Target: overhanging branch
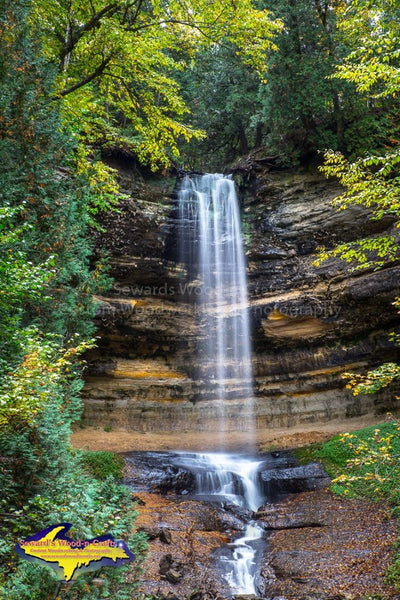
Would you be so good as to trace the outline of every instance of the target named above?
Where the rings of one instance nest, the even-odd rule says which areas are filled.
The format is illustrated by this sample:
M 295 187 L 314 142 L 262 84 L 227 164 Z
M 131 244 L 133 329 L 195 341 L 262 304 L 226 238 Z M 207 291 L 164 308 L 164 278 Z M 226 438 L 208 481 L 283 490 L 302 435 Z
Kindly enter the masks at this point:
M 64 97 L 77 90 L 83 87 L 101 75 L 104 71 L 107 66 L 111 61 L 114 55 L 110 55 L 103 59 L 103 60 L 93 72 L 71 86 L 62 90 L 55 95 L 52 99 L 55 100 Z

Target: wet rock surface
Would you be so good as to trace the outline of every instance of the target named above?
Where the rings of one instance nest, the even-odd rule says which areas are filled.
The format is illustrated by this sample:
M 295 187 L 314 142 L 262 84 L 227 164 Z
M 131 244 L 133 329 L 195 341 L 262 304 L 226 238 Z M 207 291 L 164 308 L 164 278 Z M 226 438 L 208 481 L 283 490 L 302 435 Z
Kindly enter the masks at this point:
M 273 497 L 282 494 L 296 493 L 307 490 L 314 490 L 326 488 L 330 485 L 330 479 L 322 465 L 318 463 L 309 463 L 311 464 L 279 469 L 275 469 L 265 470 L 261 472 L 261 479 L 264 483 L 266 492 L 269 497 Z
M 390 562 L 393 544 L 397 537 L 397 523 L 386 507 L 369 502 L 337 497 L 327 490 L 307 492 L 289 498 L 273 507 L 269 507 L 260 519 L 267 526 L 276 529 L 269 537 L 269 547 L 263 561 L 262 573 L 265 586 L 270 596 L 280 596 L 295 600 L 335 600 L 339 599 L 354 600 L 372 596 L 384 599 L 398 598 L 398 594 L 389 586 L 384 586 L 384 577 Z
M 371 502 L 338 497 L 325 488 L 290 494 L 273 502 L 271 498 L 255 513 L 227 503 L 214 505 L 192 496 L 169 491 L 162 494 L 146 491 L 142 472 L 141 492 L 135 491 L 135 461 L 133 455 L 126 464 L 126 478 L 141 503 L 136 527 L 149 535 L 149 550 L 136 599 L 147 597 L 181 600 L 225 600 L 229 599 L 256 600 L 255 596 L 233 595 L 224 582 L 216 560 L 226 544 L 241 535 L 248 521 L 252 519 L 265 530 L 266 542 L 263 547 L 260 572 L 256 579 L 258 597 L 268 600 L 359 600 L 369 597 L 378 597 L 382 600 L 398 599 L 397 593 L 383 582 L 390 563 L 393 545 L 397 538 L 397 521 L 392 517 L 388 507 Z M 289 453 L 280 453 L 275 458 L 281 482 L 296 469 Z M 143 473 L 147 458 L 153 470 L 155 462 L 165 460 L 169 453 L 135 453 Z M 265 462 L 270 468 L 260 468 L 260 477 L 272 471 L 273 457 L 264 455 Z M 322 475 L 324 471 L 314 463 L 302 472 L 309 472 L 312 480 L 316 473 Z M 151 486 L 151 470 L 147 482 Z
M 222 600 L 229 597 L 229 591 L 224 585 L 219 573 L 216 569 L 212 557 L 215 550 L 228 541 L 228 527 L 220 521 L 218 510 L 205 503 L 192 500 L 185 500 L 175 496 L 167 497 L 142 491 L 139 496 L 145 504 L 140 509 L 136 525 L 139 530 L 146 531 L 152 530 L 157 532 L 168 529 L 171 536 L 171 544 L 165 544 L 158 533 L 149 539 L 149 550 L 144 564 L 139 587 L 133 598 L 144 598 L 186 600 L 190 598 L 194 600 Z
M 177 466 L 173 461 L 179 457 L 179 454 L 158 452 L 134 452 L 132 453 L 127 453 L 125 457 L 128 467 L 125 483 L 136 490 L 162 492 L 160 493 L 173 492 L 184 495 L 194 490 L 194 474 Z

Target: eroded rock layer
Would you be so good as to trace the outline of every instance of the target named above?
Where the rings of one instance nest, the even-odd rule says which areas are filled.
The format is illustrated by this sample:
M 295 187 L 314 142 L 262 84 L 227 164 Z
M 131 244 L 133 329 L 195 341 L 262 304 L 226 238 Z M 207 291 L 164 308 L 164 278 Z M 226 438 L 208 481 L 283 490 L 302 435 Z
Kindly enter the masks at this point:
M 374 222 L 359 208 L 339 212 L 330 202 L 340 193 L 337 183 L 326 180 L 316 173 L 261 172 L 242 193 L 243 227 L 247 256 L 252 335 L 256 423 L 258 428 L 289 427 L 301 424 L 396 411 L 398 404 L 394 390 L 387 390 L 376 396 L 354 396 L 345 387 L 342 373 L 353 370 L 363 370 L 399 356 L 388 335 L 398 325 L 398 316 L 392 302 L 399 292 L 400 266 L 392 263 L 379 271 L 353 271 L 338 259 L 330 259 L 318 267 L 314 265 L 316 248 L 375 234 L 393 227 L 390 222 Z M 126 167 L 120 171 L 122 188 L 130 197 L 122 203 L 121 212 L 104 215 L 101 222 L 108 232 L 95 234 L 97 251 L 108 250 L 114 285 L 100 301 L 97 319 L 99 347 L 88 356 L 89 365 L 84 392 L 85 406 L 84 422 L 89 425 L 145 431 L 216 430 L 221 428 L 215 385 L 200 378 L 197 364 L 200 341 L 207 333 L 202 327 L 199 312 L 200 283 L 197 275 L 179 262 L 176 206 L 167 181 L 146 183 Z M 223 429 L 240 431 L 247 422 L 248 403 L 241 393 L 241 381 L 229 380 Z

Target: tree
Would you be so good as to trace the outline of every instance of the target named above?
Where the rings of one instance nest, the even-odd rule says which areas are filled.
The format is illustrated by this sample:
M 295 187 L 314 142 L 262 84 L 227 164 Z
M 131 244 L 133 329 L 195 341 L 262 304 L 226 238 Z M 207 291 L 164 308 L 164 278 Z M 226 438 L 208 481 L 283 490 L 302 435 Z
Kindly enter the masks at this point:
M 67 177 L 65 167 L 68 160 L 69 142 L 61 131 L 56 106 L 49 103 L 53 84 L 52 72 L 44 62 L 37 43 L 33 42 L 27 20 L 30 3 L 24 0 L 13 2 L 7 0 L 1 5 L 0 20 L 0 121 L 0 282 L 2 286 L 0 298 L 0 315 L 2 319 L 0 342 L 2 353 L 0 391 L 0 439 L 1 455 L 10 453 L 9 442 L 19 452 L 17 440 L 33 434 L 41 418 L 49 420 L 49 412 L 54 418 L 54 411 L 65 414 L 57 443 L 64 444 L 71 422 L 80 416 L 81 406 L 76 393 L 82 386 L 72 365 L 62 361 L 56 368 L 58 356 L 78 356 L 89 343 L 88 339 L 93 330 L 91 319 L 94 313 L 90 282 L 96 280 L 96 275 L 91 273 L 89 262 L 90 245 L 87 239 L 89 215 L 89 201 L 83 185 L 71 176 Z M 40 479 L 41 461 L 48 465 L 50 448 L 44 449 L 52 433 L 47 430 L 44 434 L 31 437 L 32 446 L 36 446 L 36 458 L 30 466 L 37 471 L 36 480 Z M 29 494 L 29 464 L 25 474 L 23 494 Z M 53 457 L 53 468 L 63 459 L 58 451 Z M 63 370 L 67 368 L 77 376 L 70 378 Z
M 93 147 L 122 146 L 153 167 L 170 164 L 171 157 L 179 156 L 178 140 L 202 137 L 203 133 L 185 122 L 186 109 L 174 74 L 184 68 L 187 57 L 193 58 L 200 48 L 225 41 L 235 43 L 246 63 L 254 64 L 258 71 L 264 71 L 265 53 L 271 46 L 271 36 L 278 26 L 270 21 L 267 11 L 255 9 L 250 0 L 239 2 L 226 0 L 216 3 L 205 0 L 178 0 L 145 2 L 141 0 L 119 0 L 112 2 L 97 0 L 83 3 L 76 0 L 34 0 L 33 20 L 41 25 L 46 59 L 58 68 L 57 84 L 54 99 L 60 103 L 64 120 L 86 145 L 80 152 L 80 167 L 88 172 L 95 168 L 92 163 Z M 106 174 L 98 165 L 92 179 L 106 179 Z
M 80 355 L 93 344 L 90 338 L 94 308 L 91 291 L 103 281 L 99 270 L 90 271 L 87 229 L 91 213 L 90 184 L 72 173 L 74 145 L 62 129 L 56 103 L 51 101 L 54 91 L 54 70 L 43 58 L 40 45 L 34 41 L 30 24 L 30 0 L 4 0 L 0 5 L 0 348 L 0 486 L 2 493 L 0 500 L 0 596 L 6 598 L 43 600 L 53 595 L 57 585 L 52 575 L 38 566 L 20 563 L 14 551 L 15 544 L 19 538 L 44 528 L 42 524 L 73 521 L 78 535 L 92 537 L 111 530 L 115 535 L 131 535 L 135 513 L 130 492 L 113 480 L 100 483 L 84 471 L 80 456 L 70 448 L 71 424 L 80 417 L 82 405 L 79 393 L 82 387 Z M 81 593 L 72 588 L 71 598 L 98 598 L 101 592 Z M 108 580 L 109 594 L 120 598 L 120 585 L 112 586 Z M 144 550 L 141 535 L 136 537 L 139 559 Z
M 12 3 L 5 2 L 0 33 L 2 41 L 0 53 L 0 109 L 2 129 L 0 135 L 0 199 L 6 227 L 3 237 L 3 253 L 13 260 L 21 286 L 23 271 L 27 280 L 21 301 L 14 303 L 19 312 L 21 325 L 34 322 L 46 330 L 62 335 L 66 339 L 74 333 L 86 334 L 91 332 L 90 318 L 93 313 L 92 289 L 100 283 L 99 270 L 91 271 L 89 261 L 91 249 L 87 234 L 91 213 L 92 197 L 85 179 L 73 175 L 74 162 L 72 141 L 62 132 L 57 106 L 50 101 L 54 91 L 54 69 L 43 61 L 39 44 L 31 41 L 29 25 L 20 21 Z M 41 292 L 40 303 L 37 294 L 30 300 L 33 290 Z M 14 304 L 6 299 L 5 303 L 10 307 Z M 21 9 L 30 5 L 26 2 Z
M 262 84 L 254 68 L 244 64 L 240 57 L 236 46 L 229 44 L 222 44 L 206 48 L 197 54 L 196 58 L 178 77 L 183 93 L 184 101 L 191 110 L 193 123 L 196 128 L 202 127 L 207 133 L 207 138 L 199 140 L 191 140 L 181 148 L 181 160 L 185 169 L 221 169 L 240 155 L 246 155 L 249 150 L 261 145 L 262 123 L 256 122 L 255 117 L 260 111 L 260 103 L 257 92 Z
M 267 82 L 262 97 L 263 104 L 262 116 L 269 130 L 267 145 L 290 160 L 306 158 L 310 153 L 315 154 L 320 147 L 343 147 L 344 143 L 343 136 L 344 86 L 328 79 L 332 71 L 338 47 L 338 42 L 332 3 L 306 0 L 271 2 L 267 1 L 263 3 L 284 21 L 284 28 L 276 38 L 278 49 L 277 53 L 269 58 Z M 343 97 L 339 100 L 339 92 Z
M 400 9 L 394 0 L 381 0 L 374 2 L 367 0 L 352 0 L 340 14 L 340 27 L 351 42 L 353 48 L 343 64 L 337 65 L 336 78 L 352 82 L 359 93 L 367 97 L 371 103 L 386 111 L 392 124 L 392 129 L 386 140 L 385 148 L 374 147 L 356 160 L 350 161 L 340 153 L 327 152 L 323 172 L 328 176 L 336 176 L 345 188 L 345 192 L 335 201 L 342 210 L 351 205 L 358 204 L 367 208 L 375 220 L 386 218 L 393 220 L 393 228 L 391 232 L 341 245 L 330 252 L 322 252 L 322 258 L 331 255 L 339 256 L 359 269 L 369 268 L 378 269 L 391 262 L 399 260 L 400 247 L 397 230 L 400 226 L 400 141 L 398 137 L 398 120 L 397 116 L 400 96 Z M 355 393 L 372 393 L 400 378 L 400 364 L 387 363 L 364 375 L 348 374 L 349 384 Z M 400 299 L 394 303 L 399 307 Z

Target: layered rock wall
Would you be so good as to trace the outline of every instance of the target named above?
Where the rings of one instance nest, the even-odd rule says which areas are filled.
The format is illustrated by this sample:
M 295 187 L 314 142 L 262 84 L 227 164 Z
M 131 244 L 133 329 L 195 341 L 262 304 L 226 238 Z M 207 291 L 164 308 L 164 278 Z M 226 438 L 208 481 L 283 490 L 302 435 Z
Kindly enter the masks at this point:
M 397 404 L 393 391 L 386 391 L 377 396 L 354 397 L 344 386 L 343 372 L 377 365 L 384 360 L 395 360 L 397 350 L 387 337 L 399 321 L 392 303 L 399 290 L 399 266 L 391 264 L 380 271 L 352 271 L 338 260 L 329 260 L 317 268 L 313 264 L 317 247 L 355 239 L 362 235 L 374 235 L 393 224 L 372 222 L 359 208 L 340 212 L 331 205 L 331 200 L 341 192 L 338 186 L 315 173 L 261 172 L 242 191 L 243 227 L 247 257 L 252 333 L 256 424 L 259 428 L 282 427 L 396 410 Z M 220 428 L 219 412 L 212 384 L 199 380 L 196 361 L 199 338 L 205 333 L 200 327 L 198 307 L 200 284 L 195 273 L 189 273 L 178 257 L 176 213 L 168 182 L 146 183 L 126 168 L 121 170 L 121 184 L 129 198 L 123 202 L 120 212 L 104 215 L 101 222 L 108 232 L 95 234 L 97 251 L 109 251 L 113 286 L 102 299 L 96 320 L 100 339 L 98 348 L 90 353 L 84 393 L 86 424 L 143 431 L 216 430 Z M 247 402 L 233 394 L 226 402 L 223 429 L 239 430 L 244 426 Z

